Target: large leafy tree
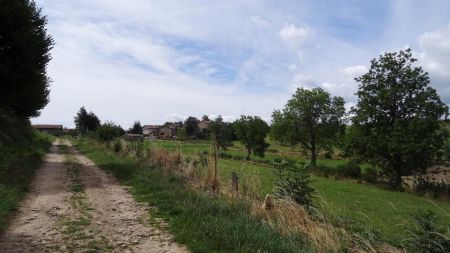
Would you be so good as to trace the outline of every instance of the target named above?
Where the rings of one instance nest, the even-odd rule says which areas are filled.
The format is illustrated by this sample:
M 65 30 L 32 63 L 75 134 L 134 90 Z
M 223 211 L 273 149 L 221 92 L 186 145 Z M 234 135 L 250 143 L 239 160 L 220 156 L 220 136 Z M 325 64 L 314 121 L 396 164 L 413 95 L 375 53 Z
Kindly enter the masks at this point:
M 100 121 L 99 119 L 92 111 L 88 113 L 85 108 L 84 106 L 80 108 L 80 109 L 76 116 L 75 115 L 74 121 L 76 128 L 79 133 L 84 134 L 88 132 L 95 131 L 100 125 Z
M 367 73 L 355 79 L 359 83 L 358 102 L 354 110 L 352 147 L 356 154 L 381 166 L 386 174 L 390 176 L 393 186 L 401 186 L 401 176 L 408 175 L 413 172 L 423 172 L 431 163 L 436 151 L 443 143 L 442 131 L 439 131 L 441 119 L 447 117 L 448 108 L 440 99 L 435 89 L 429 87 L 430 80 L 427 73 L 423 71 L 421 67 L 413 65 L 417 61 L 412 56 L 411 49 L 390 53 L 386 53 L 371 61 L 371 67 Z
M 186 130 L 187 135 L 190 136 L 194 136 L 198 134 L 199 130 L 198 123 L 199 125 L 199 120 L 195 117 L 190 116 L 190 117 L 187 118 L 184 123 L 184 126 Z
M 265 140 L 266 137 L 270 129 L 267 123 L 257 116 L 254 117 L 250 116 L 246 116 L 242 115 L 239 119 L 234 122 L 234 127 L 236 136 L 240 141 L 242 145 L 244 145 L 247 151 L 247 159 L 249 159 L 252 153 L 263 158 L 265 151 L 269 145 Z
M 333 144 L 343 123 L 343 119 L 345 112 L 344 99 L 340 97 L 331 97 L 329 93 L 320 88 L 315 88 L 310 90 L 302 88 L 298 88 L 293 96 L 287 103 L 283 111 L 274 111 L 272 116 L 273 120 L 273 124 L 272 128 L 279 133 L 272 135 L 276 137 L 281 141 L 287 141 L 292 144 L 298 143 L 304 148 L 310 152 L 310 158 L 312 166 L 316 166 L 316 161 L 318 153 L 322 150 L 330 148 Z M 286 136 L 280 134 L 283 129 L 287 129 Z
M 53 45 L 53 40 L 47 33 L 45 26 L 47 22 L 46 17 L 41 14 L 41 10 L 37 7 L 33 1 L 25 0 L 0 0 L 0 91 L 0 107 L 10 110 L 17 116 L 21 118 L 25 118 L 38 116 L 41 110 L 49 101 L 49 79 L 46 74 L 46 66 L 51 59 L 50 52 Z

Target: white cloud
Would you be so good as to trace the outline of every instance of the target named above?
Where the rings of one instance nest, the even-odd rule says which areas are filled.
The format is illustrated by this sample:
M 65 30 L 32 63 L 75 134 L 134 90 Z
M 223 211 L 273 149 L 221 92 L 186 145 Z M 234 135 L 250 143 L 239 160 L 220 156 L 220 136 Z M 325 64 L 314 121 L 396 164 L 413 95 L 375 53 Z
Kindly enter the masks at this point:
M 419 37 L 419 42 L 421 46 L 424 51 L 420 56 L 427 70 L 434 74 L 450 78 L 450 24 L 445 27 L 441 29 L 431 32 L 427 32 L 423 34 Z
M 352 78 L 358 77 L 368 72 L 368 68 L 366 66 L 362 65 L 357 65 L 355 66 L 351 66 L 344 68 L 341 72 L 346 76 Z
M 268 28 L 271 26 L 271 23 L 267 20 L 259 16 L 251 16 L 250 19 L 250 21 L 256 25 L 261 27 Z
M 295 25 L 291 24 L 285 24 L 285 26 L 280 30 L 279 34 L 283 42 L 291 48 L 294 49 L 299 49 L 300 46 L 307 40 L 311 37 L 312 33 L 312 32 L 309 28 L 303 27 L 296 27 Z

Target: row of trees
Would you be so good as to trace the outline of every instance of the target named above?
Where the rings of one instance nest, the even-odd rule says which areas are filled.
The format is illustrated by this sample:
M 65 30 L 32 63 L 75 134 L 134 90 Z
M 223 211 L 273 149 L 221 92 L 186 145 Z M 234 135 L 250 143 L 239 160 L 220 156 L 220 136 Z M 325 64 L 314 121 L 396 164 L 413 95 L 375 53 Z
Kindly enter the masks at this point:
M 423 173 L 433 162 L 436 158 L 437 151 L 441 148 L 448 137 L 448 131 L 440 124 L 448 117 L 448 106 L 443 103 L 435 90 L 429 86 L 430 80 L 428 75 L 421 67 L 415 66 L 411 50 L 407 49 L 399 52 L 385 54 L 371 61 L 371 66 L 368 73 L 354 79 L 359 83 L 359 89 L 357 93 L 358 101 L 355 107 L 351 108 L 350 113 L 346 115 L 344 105 L 344 99 L 340 97 L 331 97 L 330 94 L 319 88 L 308 90 L 299 87 L 282 111 L 278 110 L 273 112 L 271 136 L 275 139 L 292 146 L 300 145 L 310 152 L 312 166 L 315 166 L 318 152 L 325 149 L 330 149 L 334 146 L 338 146 L 351 156 L 356 159 L 378 165 L 391 180 L 392 184 L 397 187 L 401 185 L 401 177 L 415 173 Z
M 412 56 L 411 49 L 390 53 L 386 53 L 377 59 L 373 59 L 368 73 L 354 79 L 359 83 L 357 104 L 347 114 L 344 106 L 346 101 L 341 97 L 333 97 L 321 88 L 308 89 L 298 88 L 283 110 L 273 111 L 270 134 L 272 138 L 293 147 L 298 145 L 309 151 L 311 164 L 315 168 L 318 154 L 323 150 L 331 150 L 337 146 L 354 159 L 378 165 L 389 179 L 393 186 L 401 186 L 401 177 L 415 173 L 423 173 L 437 159 L 437 151 L 442 149 L 448 138 L 449 132 L 442 124 L 448 117 L 448 106 L 442 102 L 435 89 L 431 88 L 428 74 L 420 67 L 413 64 L 417 61 Z M 258 117 L 243 116 L 233 123 L 236 136 L 246 148 L 248 153 L 263 156 L 268 144 L 264 141 L 270 127 Z M 221 135 L 212 129 L 214 142 L 221 143 L 216 139 Z

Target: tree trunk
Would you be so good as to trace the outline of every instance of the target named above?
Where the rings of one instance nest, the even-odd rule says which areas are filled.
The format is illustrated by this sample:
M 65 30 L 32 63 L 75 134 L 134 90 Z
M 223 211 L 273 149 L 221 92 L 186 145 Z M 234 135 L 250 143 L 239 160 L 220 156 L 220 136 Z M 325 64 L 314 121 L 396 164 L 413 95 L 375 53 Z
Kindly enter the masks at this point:
M 246 160 L 250 160 L 251 150 L 252 152 L 251 148 L 247 148 L 247 155 Z
M 311 146 L 311 165 L 312 167 L 316 167 L 316 162 L 317 154 L 316 145 L 314 141 L 312 141 Z
M 311 149 L 311 156 L 310 161 L 311 159 L 311 165 L 312 167 L 316 167 L 316 151 L 313 149 Z

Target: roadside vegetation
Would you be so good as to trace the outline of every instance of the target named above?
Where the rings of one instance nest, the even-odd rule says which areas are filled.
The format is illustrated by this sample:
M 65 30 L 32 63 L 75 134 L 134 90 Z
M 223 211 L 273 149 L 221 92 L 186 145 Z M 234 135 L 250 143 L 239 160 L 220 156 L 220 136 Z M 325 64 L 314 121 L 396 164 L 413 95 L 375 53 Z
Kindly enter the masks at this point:
M 251 214 L 251 206 L 248 202 L 234 200 L 223 196 L 219 197 L 211 192 L 196 191 L 188 183 L 197 181 L 186 181 L 184 177 L 188 174 L 181 174 L 175 164 L 176 156 L 166 152 L 159 152 L 155 150 L 153 162 L 145 162 L 140 157 L 131 156 L 123 151 L 116 153 L 112 147 L 108 148 L 104 145 L 89 139 L 80 139 L 77 143 L 77 148 L 89 157 L 99 166 L 112 172 L 121 181 L 125 184 L 133 187 L 132 191 L 137 201 L 144 201 L 156 207 L 153 211 L 153 215 L 164 218 L 168 221 L 170 231 L 175 235 L 175 240 L 186 245 L 195 252 L 258 252 L 314 252 L 313 248 L 310 242 L 297 234 L 285 235 L 274 229 L 269 225 Z
M 35 171 L 39 166 L 44 155 L 48 149 L 51 143 L 51 137 L 47 135 L 38 132 L 32 128 L 27 120 L 18 119 L 9 113 L 0 110 L 0 122 L 2 122 L 2 127 L 0 130 L 0 206 L 0 231 L 4 230 L 9 218 L 17 208 L 24 195 L 27 190 Z

